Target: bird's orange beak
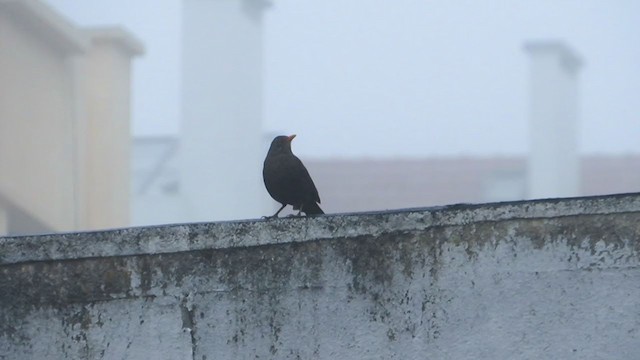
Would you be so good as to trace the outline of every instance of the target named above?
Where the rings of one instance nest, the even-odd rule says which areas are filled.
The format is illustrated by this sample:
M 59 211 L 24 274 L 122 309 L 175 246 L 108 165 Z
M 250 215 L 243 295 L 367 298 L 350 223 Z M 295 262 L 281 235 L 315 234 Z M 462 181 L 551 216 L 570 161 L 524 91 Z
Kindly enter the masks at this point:
M 295 134 L 294 134 L 287 137 L 287 138 L 290 143 L 296 136 Z

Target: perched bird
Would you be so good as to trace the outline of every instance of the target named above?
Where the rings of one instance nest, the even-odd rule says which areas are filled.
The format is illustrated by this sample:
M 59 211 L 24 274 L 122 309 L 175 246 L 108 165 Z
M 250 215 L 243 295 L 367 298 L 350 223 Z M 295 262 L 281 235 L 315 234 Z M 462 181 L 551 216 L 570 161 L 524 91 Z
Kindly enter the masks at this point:
M 272 142 L 264 162 L 263 171 L 263 179 L 267 190 L 273 199 L 283 205 L 280 208 L 275 214 L 269 217 L 277 217 L 278 215 L 286 205 L 292 205 L 294 210 L 299 210 L 298 215 L 303 212 L 307 215 L 325 214 L 317 203 L 320 203 L 320 198 L 317 190 L 307 170 L 299 158 L 292 153 L 291 144 L 296 135 L 289 136 L 276 136 Z

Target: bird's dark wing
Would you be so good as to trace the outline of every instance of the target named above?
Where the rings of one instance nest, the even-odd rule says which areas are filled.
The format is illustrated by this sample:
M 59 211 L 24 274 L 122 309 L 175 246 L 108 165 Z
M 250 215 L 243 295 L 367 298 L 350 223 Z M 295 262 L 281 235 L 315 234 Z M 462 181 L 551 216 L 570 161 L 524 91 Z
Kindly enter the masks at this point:
M 316 202 L 321 203 L 318 191 L 308 171 L 300 159 L 294 156 L 294 160 L 297 164 L 292 168 L 295 168 L 297 173 L 296 172 L 295 177 L 299 182 L 300 191 L 305 195 L 304 197 L 308 199 Z
M 263 171 L 263 179 L 267 190 L 272 197 L 277 201 L 283 204 L 292 204 L 290 195 L 291 181 L 287 167 L 287 160 L 282 156 L 267 157 L 265 161 Z

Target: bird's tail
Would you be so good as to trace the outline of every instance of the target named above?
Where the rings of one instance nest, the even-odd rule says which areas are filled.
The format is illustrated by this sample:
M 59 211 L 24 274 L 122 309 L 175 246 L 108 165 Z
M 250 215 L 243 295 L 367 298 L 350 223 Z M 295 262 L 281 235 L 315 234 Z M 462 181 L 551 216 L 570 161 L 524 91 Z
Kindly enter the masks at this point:
M 316 202 L 309 202 L 311 203 L 304 204 L 302 210 L 306 215 L 317 215 L 324 214 L 324 212 L 319 206 Z

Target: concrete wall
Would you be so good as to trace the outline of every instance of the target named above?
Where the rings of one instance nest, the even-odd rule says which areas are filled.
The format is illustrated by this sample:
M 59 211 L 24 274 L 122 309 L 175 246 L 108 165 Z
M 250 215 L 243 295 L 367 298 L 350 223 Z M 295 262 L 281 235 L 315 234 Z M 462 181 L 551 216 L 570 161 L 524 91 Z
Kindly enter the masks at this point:
M 637 359 L 640 349 L 640 193 L 615 196 L 476 205 L 302 218 L 176 225 L 97 232 L 0 239 L 0 359 L 272 359 Z

